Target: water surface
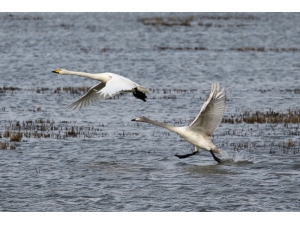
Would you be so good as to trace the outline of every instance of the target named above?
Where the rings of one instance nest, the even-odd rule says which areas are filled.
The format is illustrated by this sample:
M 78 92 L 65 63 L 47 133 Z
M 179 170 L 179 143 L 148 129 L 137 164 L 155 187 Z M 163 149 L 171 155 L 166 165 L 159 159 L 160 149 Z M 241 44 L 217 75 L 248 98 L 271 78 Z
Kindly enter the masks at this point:
M 222 150 L 224 163 L 219 165 L 208 152 L 203 151 L 192 157 L 180 160 L 173 155 L 189 153 L 194 147 L 173 133 L 151 125 L 131 122 L 131 119 L 142 116 L 179 126 L 186 126 L 194 119 L 209 94 L 211 83 L 218 82 L 226 88 L 227 102 L 224 119 L 237 118 L 242 115 L 255 115 L 255 111 L 287 114 L 290 109 L 296 114 L 299 110 L 300 30 L 299 13 L 73 13 L 0 13 L 0 89 L 0 141 L 4 146 L 0 151 L 0 211 L 299 211 L 300 203 L 299 185 L 300 179 L 300 157 L 299 123 L 282 122 L 276 123 L 229 123 L 224 121 L 216 131 L 213 140 Z M 130 93 L 96 103 L 79 111 L 73 111 L 65 108 L 85 93 L 79 87 L 89 88 L 98 82 L 82 77 L 57 75 L 50 72 L 58 68 L 96 73 L 107 71 L 123 75 L 151 89 L 146 103 L 134 98 Z M 23 133 L 21 141 L 11 141 L 11 134 Z

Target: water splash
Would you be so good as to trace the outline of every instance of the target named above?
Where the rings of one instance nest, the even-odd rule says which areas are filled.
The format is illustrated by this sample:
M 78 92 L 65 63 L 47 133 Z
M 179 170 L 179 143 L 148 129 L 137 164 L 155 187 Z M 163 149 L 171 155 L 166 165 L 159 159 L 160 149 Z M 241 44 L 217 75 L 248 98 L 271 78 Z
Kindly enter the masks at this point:
M 235 151 L 231 153 L 227 153 L 227 151 L 223 150 L 221 154 L 222 154 L 222 161 L 225 163 L 253 163 L 253 159 L 252 158 L 247 152 L 243 151 Z

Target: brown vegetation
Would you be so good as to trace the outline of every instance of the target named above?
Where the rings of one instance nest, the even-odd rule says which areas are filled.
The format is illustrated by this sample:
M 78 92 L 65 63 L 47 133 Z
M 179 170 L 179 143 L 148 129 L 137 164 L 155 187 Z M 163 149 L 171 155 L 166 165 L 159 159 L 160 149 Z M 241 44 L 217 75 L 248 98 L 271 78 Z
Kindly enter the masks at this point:
M 295 47 L 289 48 L 274 48 L 258 47 L 242 47 L 238 48 L 230 48 L 229 50 L 235 51 L 246 52 L 252 51 L 259 52 L 296 52 L 300 51 L 300 48 Z
M 271 110 L 270 110 L 266 112 L 257 111 L 255 112 L 245 111 L 243 114 L 237 115 L 232 116 L 229 118 L 224 117 L 222 121 L 224 123 L 229 123 L 233 124 L 238 123 L 247 123 L 251 124 L 258 123 L 299 123 L 300 121 L 300 110 L 292 110 L 290 109 L 286 111 L 288 112 L 275 112 Z
M 162 51 L 168 50 L 179 51 L 207 51 L 208 49 L 204 47 L 173 47 L 161 46 L 157 48 Z
M 42 20 L 43 18 L 39 16 L 33 16 L 27 15 L 20 13 L 16 14 L 6 14 L 4 18 L 12 20 L 23 20 L 27 21 L 32 20 Z
M 229 51 L 248 52 L 299 52 L 300 50 L 300 48 L 295 47 L 287 48 L 277 48 L 257 47 L 243 47 L 224 49 L 211 49 L 204 47 L 199 46 L 197 47 L 178 47 L 162 46 L 158 46 L 157 49 L 161 51 L 171 50 L 174 51 L 215 51 L 219 52 L 224 51 Z
M 17 133 L 12 133 L 10 136 L 10 141 L 20 142 L 23 136 L 23 133 L 21 132 L 15 132 Z
M 0 150 L 4 150 L 9 149 L 13 150 L 16 149 L 16 146 L 12 144 L 8 144 L 10 143 L 3 141 L 5 142 L 1 142 L 0 140 Z
M 158 26 L 191 26 L 191 22 L 195 19 L 194 18 L 193 16 L 190 16 L 186 17 L 153 17 L 143 18 L 139 20 L 145 25 Z
M 187 16 L 177 17 L 173 16 L 163 17 L 158 16 L 156 17 L 147 17 L 139 19 L 140 22 L 147 26 L 164 26 L 168 27 L 177 26 L 183 26 L 190 27 L 192 23 L 193 22 L 198 20 L 198 23 L 195 23 L 199 26 L 212 27 L 212 26 L 216 27 L 233 26 L 246 26 L 246 24 L 231 24 L 227 25 L 221 24 L 217 24 L 210 22 L 203 22 L 203 20 L 219 20 L 217 21 L 225 20 L 223 21 L 232 20 L 257 20 L 260 18 L 255 16 L 249 15 L 222 15 L 224 16 L 216 15 L 218 16 L 210 15 L 198 15 L 196 16 Z

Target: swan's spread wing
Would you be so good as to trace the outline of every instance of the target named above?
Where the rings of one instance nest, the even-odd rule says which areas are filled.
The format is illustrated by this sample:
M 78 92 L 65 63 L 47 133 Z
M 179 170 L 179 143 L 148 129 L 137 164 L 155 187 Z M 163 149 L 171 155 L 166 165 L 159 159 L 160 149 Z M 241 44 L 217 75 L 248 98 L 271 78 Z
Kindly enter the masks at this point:
M 106 83 L 102 82 L 90 88 L 88 92 L 83 96 L 79 99 L 67 107 L 70 108 L 75 109 L 78 107 L 80 109 L 89 105 L 97 101 L 107 98 L 112 97 L 117 94 L 123 91 L 132 91 L 132 89 L 136 88 L 137 84 L 126 78 L 118 75 L 110 73 L 109 75 L 111 78 Z
M 212 135 L 218 126 L 220 122 L 222 119 L 225 108 L 225 104 L 226 98 L 224 90 L 224 87 L 220 92 L 219 89 L 219 84 L 217 83 L 213 83 L 212 85 L 211 92 L 208 98 L 208 99 L 203 105 L 200 111 L 200 112 L 193 122 L 190 124 L 189 129 L 190 129 L 197 132 L 201 132 L 207 135 L 208 136 L 212 136 Z
M 101 82 L 100 83 L 90 88 L 87 93 L 80 98 L 76 101 L 67 107 L 69 108 L 76 109 L 78 106 L 80 110 L 83 107 L 85 107 L 95 102 L 105 98 L 106 97 L 102 94 L 99 94 L 98 91 L 99 91 L 105 87 L 105 83 Z
M 111 78 L 112 79 L 108 80 L 104 88 L 97 92 L 100 94 L 104 96 L 105 97 L 112 97 L 117 94 L 124 91 L 133 91 L 131 90 L 137 87 L 137 84 L 126 78 L 118 75 L 116 74 L 110 74 Z

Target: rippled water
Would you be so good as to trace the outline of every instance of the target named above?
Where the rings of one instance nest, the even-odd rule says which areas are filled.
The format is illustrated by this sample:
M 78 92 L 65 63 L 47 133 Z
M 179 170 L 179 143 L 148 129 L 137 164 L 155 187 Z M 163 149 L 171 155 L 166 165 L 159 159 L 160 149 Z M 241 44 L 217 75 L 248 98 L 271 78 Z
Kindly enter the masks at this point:
M 203 151 L 192 157 L 180 160 L 173 154 L 190 152 L 194 147 L 175 134 L 152 125 L 135 123 L 131 119 L 142 116 L 180 126 L 188 125 L 198 113 L 210 90 L 211 83 L 216 81 L 225 86 L 228 98 L 224 118 L 233 118 L 246 112 L 266 112 L 285 113 L 289 110 L 299 110 L 300 38 L 299 13 L 69 13 L 0 13 L 0 89 L 0 142 L 8 147 L 0 149 L 0 211 L 299 211 L 300 156 L 299 123 L 222 123 L 215 133 L 213 142 L 223 150 L 223 164 L 218 165 L 208 152 Z M 152 89 L 145 103 L 128 94 L 105 100 L 77 112 L 65 108 L 85 92 L 83 90 L 70 92 L 68 88 L 90 87 L 96 82 L 82 77 L 57 75 L 50 72 L 58 67 L 77 71 L 96 72 L 108 71 L 123 75 Z M 11 141 L 11 136 L 6 135 L 7 130 L 11 134 L 23 132 L 22 141 Z

